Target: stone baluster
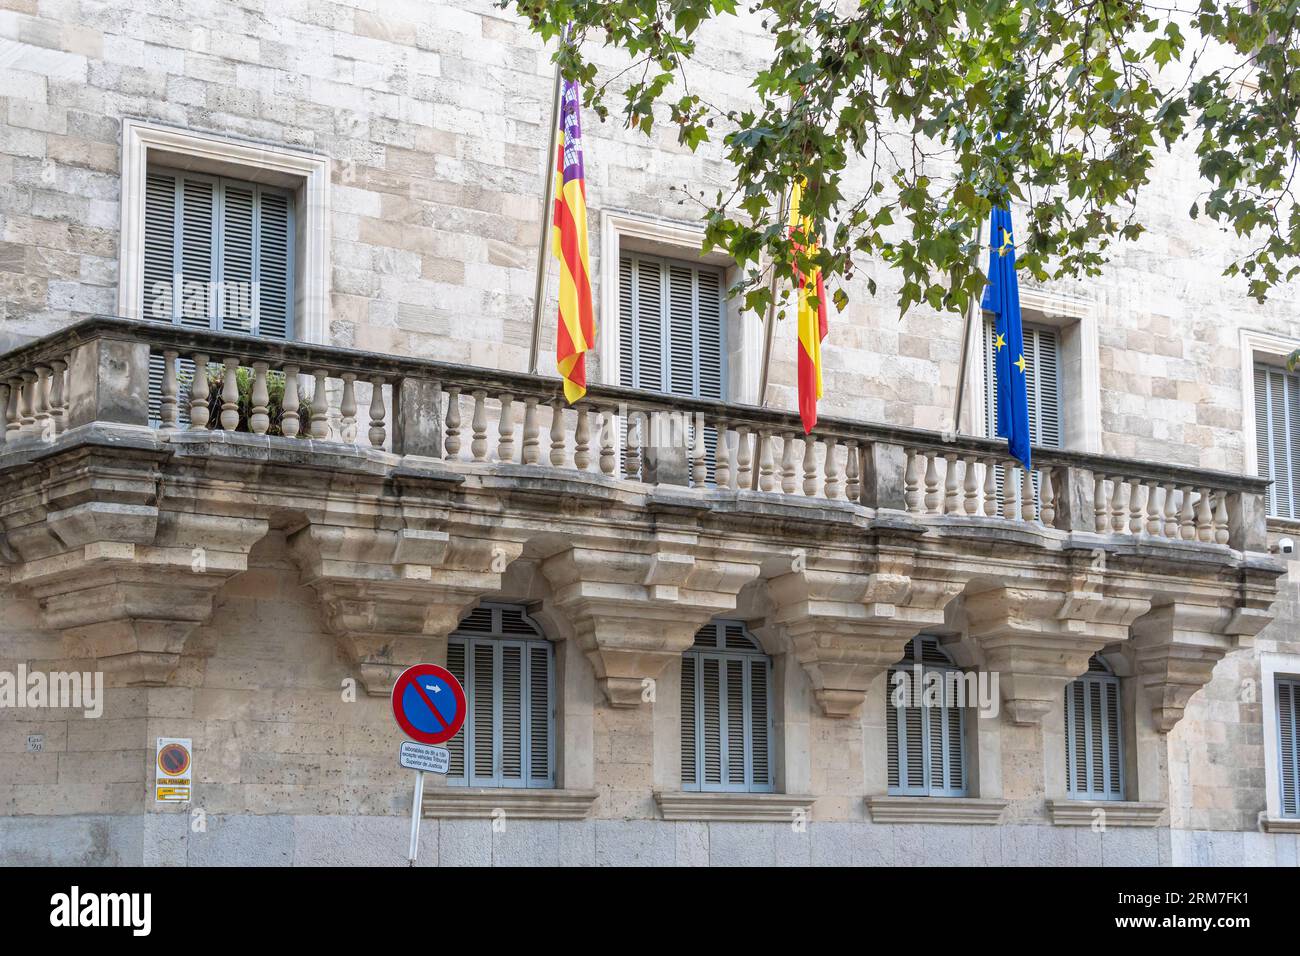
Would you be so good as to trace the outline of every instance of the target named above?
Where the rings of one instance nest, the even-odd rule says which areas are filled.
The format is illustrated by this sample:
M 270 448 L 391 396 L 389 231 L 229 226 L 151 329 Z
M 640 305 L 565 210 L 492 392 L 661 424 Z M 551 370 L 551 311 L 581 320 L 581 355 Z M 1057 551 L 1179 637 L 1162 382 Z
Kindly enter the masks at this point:
M 1200 488 L 1195 511 L 1196 529 L 1196 540 L 1205 543 L 1212 543 L 1214 538 L 1214 531 L 1212 523 L 1212 513 L 1210 505 L 1210 493 L 1208 488 Z
M 566 439 L 564 425 L 564 406 L 561 400 L 557 398 L 551 403 L 552 413 L 550 429 L 550 448 L 549 459 L 552 466 L 558 468 L 564 467 L 566 458 Z
M 514 462 L 514 441 L 513 394 L 507 393 L 500 396 L 500 412 L 498 420 L 498 430 L 497 461 L 509 463 Z
M 920 466 L 917 449 L 907 447 L 905 451 L 906 461 L 904 475 L 904 497 L 907 513 L 919 513 L 921 509 L 922 499 L 920 487 Z
M 846 496 L 852 503 L 857 504 L 861 502 L 860 458 L 860 449 L 857 441 L 851 441 L 846 444 Z
M 371 446 L 377 448 L 383 448 L 386 438 L 386 428 L 385 424 L 386 412 L 383 392 L 385 380 L 380 376 L 375 376 L 370 379 L 371 389 L 371 399 L 369 409 L 370 418 L 368 436 Z
M 65 431 L 68 408 L 68 370 L 70 366 L 71 355 L 51 361 L 52 375 L 51 414 L 55 424 L 55 434 L 61 434 Z
M 238 426 L 239 421 L 238 394 L 238 380 L 239 358 L 227 357 L 223 362 L 224 367 L 221 393 L 222 405 L 219 418 L 222 428 L 227 431 L 234 431 Z
M 718 489 L 731 488 L 731 478 L 728 424 L 720 420 L 717 425 L 717 436 L 715 450 L 715 482 Z
M 178 352 L 174 350 L 163 350 L 163 374 L 160 399 L 160 429 L 170 433 L 178 428 L 178 386 L 176 369 Z M 54 382 L 56 386 L 61 385 L 61 377 Z
M 961 501 L 959 493 L 959 485 L 957 473 L 957 453 L 949 452 L 944 455 L 945 462 L 944 489 L 944 513 L 949 514 L 958 514 L 961 510 Z
M 523 431 L 522 462 L 526 465 L 536 465 L 540 459 L 540 447 L 539 428 L 537 418 L 537 397 L 530 396 L 525 399 L 525 410 Z
M 1152 480 L 1146 483 L 1145 509 L 1146 513 L 1146 531 L 1149 535 L 1157 537 L 1161 535 L 1163 530 L 1162 521 L 1162 514 L 1158 505 L 1158 483 Z
M 577 409 L 577 422 L 575 432 L 575 440 L 574 463 L 577 470 L 587 471 L 591 463 L 590 446 L 590 431 L 588 419 L 588 409 L 583 405 Z
M 1181 540 L 1194 540 L 1196 536 L 1195 522 L 1193 508 L 1192 490 L 1191 486 L 1184 485 L 1181 490 L 1180 535 Z
M 1032 469 L 1021 467 L 1019 471 L 1020 475 L 1020 515 L 1023 522 L 1033 522 L 1035 517 L 1035 500 Z
M 925 512 L 929 514 L 936 514 L 941 513 L 942 496 L 940 490 L 940 481 L 937 466 L 938 455 L 932 452 L 923 452 L 926 461 L 925 472 Z
M 965 456 L 963 460 L 962 490 L 963 494 L 963 512 L 968 515 L 976 515 L 980 510 L 980 492 L 976 472 L 976 459 L 972 456 Z
M 33 407 L 35 384 L 37 380 L 37 376 L 34 372 L 26 371 L 21 373 L 22 387 L 20 409 L 20 419 L 21 433 L 25 436 L 31 436 L 35 429 L 35 421 Z
M 0 425 L 0 445 L 8 440 L 7 434 L 8 430 L 9 412 L 9 399 L 11 391 L 11 387 L 7 381 L 0 381 L 0 411 L 4 416 L 4 421 Z
M 309 434 L 313 440 L 323 441 L 329 438 L 329 402 L 327 384 L 327 374 L 325 370 L 317 369 L 312 372 L 314 382 L 310 405 Z
M 996 516 L 998 511 L 996 476 L 997 462 L 992 457 L 983 460 L 983 514 L 989 517 Z
M 1001 514 L 1003 518 L 1014 519 L 1019 515 L 1020 482 L 1018 472 L 1014 466 L 1004 465 Z
M 1229 529 L 1229 517 L 1226 491 L 1220 491 L 1216 496 L 1213 524 L 1214 538 L 1215 543 L 1222 545 L 1228 545 L 1230 536 Z
M 1040 520 L 1043 525 L 1050 528 L 1055 528 L 1056 512 L 1056 489 L 1053 474 L 1053 469 L 1049 466 L 1040 469 Z
M 284 437 L 293 438 L 299 434 L 300 428 L 298 374 L 299 370 L 297 366 L 289 365 L 284 368 L 284 387 L 280 428 L 281 433 Z
M 625 453 L 625 476 L 630 479 L 640 480 L 642 478 L 641 425 L 644 416 L 639 412 L 629 414 L 627 423 Z M 692 469 L 694 482 L 697 487 L 704 483 L 704 478 L 694 478 L 696 472 L 703 469 L 702 454 L 699 461 L 695 461 L 695 452 L 693 451 Z M 702 429 L 697 427 L 694 437 L 695 444 L 702 445 Z
M 48 400 L 48 394 L 51 370 L 47 364 L 35 365 L 36 379 L 34 386 L 33 412 L 34 422 L 33 433 L 46 441 L 51 437 L 50 432 L 50 418 Z
M 194 374 L 190 389 L 190 430 L 204 430 L 208 428 L 210 415 L 209 404 L 208 355 L 200 353 L 193 356 Z
M 1164 494 L 1163 509 L 1164 517 L 1164 537 L 1174 539 L 1179 537 L 1179 526 L 1178 513 L 1176 505 L 1176 487 L 1172 484 L 1164 484 Z
M 1143 531 L 1143 520 L 1144 504 L 1141 493 L 1144 486 L 1139 479 L 1134 478 L 1129 481 L 1129 494 L 1128 498 L 1129 516 L 1128 528 L 1131 534 L 1138 535 Z
M 258 435 L 265 435 L 269 428 L 269 396 L 267 378 L 269 365 L 263 361 L 254 361 L 252 365 L 253 377 L 250 400 L 249 428 L 252 433 Z
M 461 388 L 452 386 L 446 390 L 447 402 L 444 445 L 446 458 L 450 460 L 458 460 L 462 446 L 461 435 L 462 422 L 460 404 L 460 398 Z
M 1127 489 L 1127 482 L 1120 476 L 1116 475 L 1111 477 L 1112 492 L 1110 505 L 1111 521 L 1111 530 L 1116 533 L 1121 533 L 1126 530 L 1128 521 L 1125 497 Z
M 796 436 L 793 432 L 784 434 L 782 441 L 781 484 L 782 492 L 788 495 L 794 495 L 797 491 L 797 477 L 795 453 Z
M 810 497 L 816 495 L 817 487 L 816 442 L 810 435 L 805 435 L 804 442 L 803 473 L 804 477 L 803 484 L 803 491 L 805 495 Z
M 736 487 L 741 490 L 751 490 L 753 486 L 752 459 L 750 441 L 750 431 L 748 427 L 742 425 L 737 427 L 737 458 Z
M 22 379 L 18 377 L 13 377 L 7 381 L 7 396 L 5 408 L 5 433 L 7 441 L 13 440 L 21 430 L 21 421 Z
M 839 469 L 837 457 L 838 440 L 833 436 L 824 440 L 824 481 L 823 494 L 825 498 L 834 500 L 839 498 Z
M 775 487 L 775 469 L 774 465 L 771 433 L 765 430 L 757 432 L 757 437 L 759 452 L 759 490 L 766 492 L 772 492 Z
M 616 433 L 616 416 L 615 409 L 606 407 L 601 414 L 602 419 L 601 428 L 599 463 L 601 473 L 606 476 L 614 477 L 616 469 L 616 450 L 617 446 Z
M 487 434 L 486 391 L 479 389 L 472 393 L 474 404 L 471 423 L 472 432 L 471 447 L 471 454 L 474 461 L 482 462 L 487 460 Z
M 356 443 L 357 437 L 357 405 L 355 395 L 355 381 L 357 377 L 354 373 L 345 373 L 341 376 L 343 383 L 343 388 L 340 406 L 340 435 L 345 443 Z
M 702 414 L 697 414 L 693 425 L 691 459 L 691 478 L 693 487 L 702 488 L 707 484 L 707 450 L 705 442 L 705 426 Z
M 1105 476 L 1100 473 L 1094 473 L 1094 529 L 1098 534 L 1107 533 L 1109 522 L 1109 513 L 1107 504 Z

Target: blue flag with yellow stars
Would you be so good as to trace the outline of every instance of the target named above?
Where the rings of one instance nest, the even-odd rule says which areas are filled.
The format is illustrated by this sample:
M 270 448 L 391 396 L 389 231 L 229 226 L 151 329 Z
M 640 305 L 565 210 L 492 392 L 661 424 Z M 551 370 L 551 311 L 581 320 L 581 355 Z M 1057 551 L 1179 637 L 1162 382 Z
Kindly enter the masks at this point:
M 1027 469 L 1031 469 L 1031 449 L 1026 378 L 1027 365 L 1024 351 L 1021 312 L 1018 291 L 1010 209 L 994 208 L 991 215 L 988 283 L 982 301 L 982 309 L 995 315 L 994 342 L 997 387 L 996 434 L 1007 439 L 1009 452 Z

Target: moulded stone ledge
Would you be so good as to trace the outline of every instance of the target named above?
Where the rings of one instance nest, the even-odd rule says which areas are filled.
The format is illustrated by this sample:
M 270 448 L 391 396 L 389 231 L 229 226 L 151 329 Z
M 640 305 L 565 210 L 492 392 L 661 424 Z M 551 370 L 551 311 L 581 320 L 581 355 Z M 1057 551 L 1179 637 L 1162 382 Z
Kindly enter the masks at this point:
M 1263 830 L 1267 833 L 1295 833 L 1300 834 L 1300 818 L 1267 818 L 1262 823 Z
M 1008 802 L 1002 799 L 957 797 L 897 796 L 872 796 L 865 798 L 872 820 L 877 823 L 906 824 L 904 823 L 997 825 Z
M 770 793 L 655 791 L 654 796 L 664 821 L 790 822 L 799 813 L 808 814 L 816 798 L 812 795 L 800 794 L 795 795 Z
M 1104 811 L 1104 826 L 1153 827 L 1158 825 L 1166 809 L 1165 804 L 1145 802 L 1065 799 L 1049 799 L 1046 804 L 1053 824 L 1068 826 L 1092 826 L 1096 820 L 1094 814 L 1097 809 Z
M 508 819 L 583 819 L 589 816 L 598 794 L 593 790 L 478 788 L 449 787 L 425 789 L 422 806 L 424 818 L 491 818 L 499 811 Z

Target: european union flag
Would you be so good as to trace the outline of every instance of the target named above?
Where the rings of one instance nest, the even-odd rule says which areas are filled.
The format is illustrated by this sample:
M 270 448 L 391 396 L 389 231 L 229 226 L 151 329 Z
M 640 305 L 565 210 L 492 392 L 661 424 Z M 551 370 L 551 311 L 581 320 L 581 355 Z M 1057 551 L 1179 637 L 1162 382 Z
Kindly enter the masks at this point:
M 1007 439 L 1009 452 L 1027 469 L 1031 469 L 1031 447 L 1021 312 L 1018 291 L 1011 215 L 1009 209 L 993 208 L 990 226 L 988 283 L 982 301 L 982 308 L 995 316 L 994 338 L 997 390 L 996 434 Z

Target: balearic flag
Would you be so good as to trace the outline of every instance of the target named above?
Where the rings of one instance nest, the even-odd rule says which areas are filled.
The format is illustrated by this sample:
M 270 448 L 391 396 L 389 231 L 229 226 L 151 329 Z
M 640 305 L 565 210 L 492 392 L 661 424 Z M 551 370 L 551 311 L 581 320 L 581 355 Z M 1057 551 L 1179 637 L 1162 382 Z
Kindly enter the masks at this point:
M 797 360 L 799 412 L 806 434 L 810 433 L 817 422 L 817 401 L 823 396 L 821 344 L 828 330 L 826 297 L 820 268 L 814 266 L 808 275 L 803 275 L 796 264 L 794 268 L 794 278 L 797 291 Z M 793 238 L 799 231 L 810 245 L 810 254 L 817 253 L 811 216 L 799 216 L 803 184 L 797 180 L 792 187 L 790 199 L 790 233 Z M 817 301 L 816 310 L 812 306 L 809 296 L 815 296 Z M 795 251 L 801 250 L 803 244 L 796 242 Z
M 1022 322 L 1015 265 L 1015 252 L 1010 211 L 1004 208 L 993 208 L 990 225 L 988 284 L 982 300 L 982 309 L 995 315 L 994 338 L 997 400 L 996 434 L 1007 439 L 1010 454 L 1021 462 L 1025 469 L 1031 469 L 1031 441 L 1027 397 L 1026 371 L 1028 367 L 1024 353 Z
M 556 344 L 558 369 L 563 379 L 566 400 L 571 404 L 586 395 L 585 355 L 595 344 L 584 175 L 579 107 L 579 88 L 577 82 L 565 80 L 561 88 L 560 124 L 556 159 L 552 239 L 553 252 L 560 262 L 559 312 Z

